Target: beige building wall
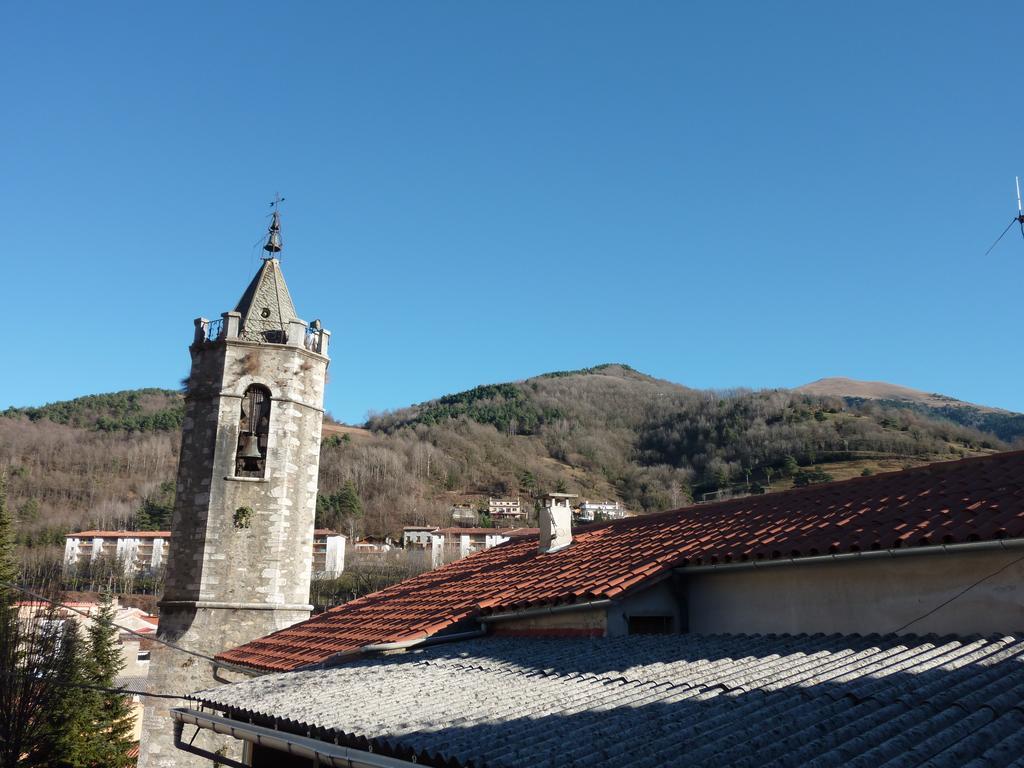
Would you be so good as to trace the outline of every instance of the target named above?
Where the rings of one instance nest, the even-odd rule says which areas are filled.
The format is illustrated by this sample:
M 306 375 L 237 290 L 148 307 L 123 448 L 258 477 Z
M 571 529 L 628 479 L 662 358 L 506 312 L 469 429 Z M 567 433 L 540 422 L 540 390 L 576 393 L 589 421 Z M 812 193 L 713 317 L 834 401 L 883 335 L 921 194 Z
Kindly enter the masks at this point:
M 1024 629 L 1024 559 L 1024 549 L 872 558 L 691 574 L 686 578 L 690 632 L 704 633 L 877 633 L 950 634 L 963 635 L 1019 632 Z M 1005 566 L 1004 570 L 988 579 L 929 616 L 902 630 L 904 625 L 936 608 L 974 583 L 984 579 Z
M 585 633 L 603 636 L 606 631 L 606 611 L 601 607 L 597 608 L 527 616 L 517 619 L 504 620 L 493 624 L 493 635 L 539 635 L 565 633 Z

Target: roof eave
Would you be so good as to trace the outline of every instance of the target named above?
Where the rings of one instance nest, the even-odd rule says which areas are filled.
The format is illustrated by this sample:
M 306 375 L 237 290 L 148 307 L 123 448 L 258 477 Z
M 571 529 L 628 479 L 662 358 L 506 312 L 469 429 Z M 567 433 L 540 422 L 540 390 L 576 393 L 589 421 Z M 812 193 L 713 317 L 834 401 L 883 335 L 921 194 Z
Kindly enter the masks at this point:
M 181 725 L 190 725 L 281 752 L 308 758 L 316 763 L 334 766 L 355 766 L 359 768 L 410 768 L 414 763 L 392 757 L 325 742 L 311 737 L 293 734 L 279 728 L 270 728 L 183 707 L 172 709 L 170 713 L 175 725 L 175 747 L 212 759 L 219 759 L 216 755 L 197 748 L 181 739 Z

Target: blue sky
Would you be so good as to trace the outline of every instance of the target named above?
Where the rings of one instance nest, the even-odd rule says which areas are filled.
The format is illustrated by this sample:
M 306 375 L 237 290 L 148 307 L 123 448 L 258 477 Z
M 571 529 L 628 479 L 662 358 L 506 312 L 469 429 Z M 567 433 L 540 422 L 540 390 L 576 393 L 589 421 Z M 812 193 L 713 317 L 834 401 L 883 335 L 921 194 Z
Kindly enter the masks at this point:
M 1014 174 L 1024 173 L 1024 106 L 1015 87 L 1023 61 L 1017 3 L 803 3 L 553 2 L 464 2 L 12 4 L 5 8 L 0 166 L 6 341 L 0 380 L 0 408 L 142 386 L 175 387 L 187 371 L 193 317 L 230 310 L 258 265 L 258 243 L 273 193 L 285 194 L 283 266 L 301 316 L 322 319 L 334 340 L 327 408 L 346 421 L 484 383 L 615 361 L 694 387 L 792 386 L 830 375 L 880 379 L 1024 412 L 1021 299 L 1024 241 L 1012 232 L 987 259 L 981 255 L 1015 213 Z

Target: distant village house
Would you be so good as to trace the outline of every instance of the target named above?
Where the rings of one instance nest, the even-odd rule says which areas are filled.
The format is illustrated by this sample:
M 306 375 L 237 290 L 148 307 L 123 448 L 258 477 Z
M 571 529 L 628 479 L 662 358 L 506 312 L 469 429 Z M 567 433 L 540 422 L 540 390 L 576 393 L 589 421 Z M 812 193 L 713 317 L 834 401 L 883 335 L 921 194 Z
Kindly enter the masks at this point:
M 488 513 L 492 520 L 498 521 L 503 520 L 524 520 L 526 517 L 526 511 L 522 506 L 520 498 L 516 497 L 515 499 L 506 499 L 488 498 Z
M 452 506 L 449 511 L 453 525 L 458 525 L 475 526 L 478 522 L 478 515 L 471 505 L 465 504 L 458 504 Z
M 431 547 L 431 533 L 437 530 L 437 526 L 405 526 L 403 529 L 403 547 L 407 550 L 419 548 L 423 549 Z
M 390 539 L 379 540 L 372 538 L 365 538 L 363 539 L 357 539 L 353 546 L 354 553 L 357 555 L 382 555 L 391 551 L 393 547 Z

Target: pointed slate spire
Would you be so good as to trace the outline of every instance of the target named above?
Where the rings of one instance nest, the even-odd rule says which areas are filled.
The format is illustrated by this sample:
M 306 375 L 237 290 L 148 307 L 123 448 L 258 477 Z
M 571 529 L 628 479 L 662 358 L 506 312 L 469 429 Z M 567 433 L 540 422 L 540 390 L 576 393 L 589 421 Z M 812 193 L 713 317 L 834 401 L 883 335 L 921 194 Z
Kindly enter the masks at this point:
M 275 209 L 268 232 L 268 238 L 264 248 L 267 253 L 260 268 L 241 297 L 234 311 L 241 313 L 240 337 L 250 340 L 284 344 L 288 322 L 299 319 L 282 273 L 279 260 L 274 255 L 282 250 L 279 212 Z
M 279 260 L 271 257 L 264 260 L 262 266 L 248 286 L 235 309 L 242 315 L 241 320 L 240 337 L 255 341 L 268 341 L 276 343 L 283 343 L 284 332 L 290 321 L 299 319 L 282 273 Z

